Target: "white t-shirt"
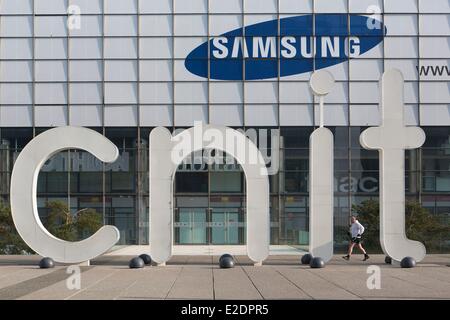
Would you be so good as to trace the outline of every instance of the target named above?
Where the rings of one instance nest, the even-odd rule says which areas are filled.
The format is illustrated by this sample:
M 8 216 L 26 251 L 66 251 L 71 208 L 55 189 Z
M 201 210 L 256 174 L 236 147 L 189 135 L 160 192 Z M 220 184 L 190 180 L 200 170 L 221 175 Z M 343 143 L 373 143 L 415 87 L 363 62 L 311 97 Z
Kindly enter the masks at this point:
M 357 237 L 358 234 L 362 235 L 363 234 L 365 229 L 362 224 L 361 225 L 357 219 L 350 227 L 351 233 L 352 238 Z

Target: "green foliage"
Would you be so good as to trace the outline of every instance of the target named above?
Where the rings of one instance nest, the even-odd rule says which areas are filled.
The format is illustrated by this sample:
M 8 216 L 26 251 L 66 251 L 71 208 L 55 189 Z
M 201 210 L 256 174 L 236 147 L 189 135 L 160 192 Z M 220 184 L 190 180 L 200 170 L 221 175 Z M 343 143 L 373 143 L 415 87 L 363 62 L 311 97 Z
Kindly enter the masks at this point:
M 102 216 L 93 209 L 84 209 L 72 214 L 69 210 L 67 205 L 64 202 L 56 201 L 47 203 L 46 208 L 49 214 L 43 220 L 43 224 L 48 231 L 55 236 L 63 240 L 70 241 L 78 241 L 87 238 L 96 232 L 102 225 Z M 32 252 L 23 241 L 15 229 L 9 207 L 0 202 L 0 254 L 26 254 Z
M 11 255 L 33 253 L 28 247 L 22 240 L 15 228 L 13 222 L 10 209 L 9 207 L 4 205 L 3 202 L 0 202 L 0 254 L 9 254 Z
M 70 212 L 67 205 L 64 202 L 56 201 L 47 203 L 47 207 L 49 214 L 45 220 L 44 225 L 50 233 L 61 239 L 68 241 L 76 241 L 84 239 L 95 233 L 102 225 L 102 216 L 93 209 L 83 209 L 74 214 Z
M 437 216 L 431 214 L 417 202 L 407 202 L 405 210 L 405 228 L 406 234 L 409 239 L 420 241 L 426 246 L 428 253 L 441 252 L 445 250 L 441 247 L 448 245 L 450 241 L 450 227 L 448 224 L 441 222 Z M 379 242 L 379 202 L 374 200 L 367 200 L 358 205 L 353 205 L 353 211 L 357 214 L 360 221 L 366 228 L 364 235 L 364 244 L 369 250 L 381 252 L 381 248 Z

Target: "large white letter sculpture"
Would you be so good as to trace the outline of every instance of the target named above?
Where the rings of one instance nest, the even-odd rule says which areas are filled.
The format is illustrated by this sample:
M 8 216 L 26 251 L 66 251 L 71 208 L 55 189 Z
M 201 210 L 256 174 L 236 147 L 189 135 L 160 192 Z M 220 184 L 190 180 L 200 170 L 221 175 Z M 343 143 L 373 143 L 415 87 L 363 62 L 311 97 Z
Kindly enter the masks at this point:
M 183 159 L 173 161 L 173 152 L 185 156 L 203 149 L 213 149 L 225 152 L 237 160 L 242 167 L 246 177 L 247 233 L 247 253 L 249 257 L 256 265 L 260 265 L 268 256 L 270 236 L 269 231 L 270 226 L 269 205 L 269 183 L 263 157 L 257 147 L 243 134 L 230 128 L 207 125 L 197 125 L 173 137 L 166 128 L 161 127 L 153 129 L 150 135 L 150 153 L 149 157 L 150 165 L 149 191 L 150 195 L 150 236 L 151 256 L 159 265 L 163 265 L 172 257 L 173 237 L 173 183 L 177 168 Z M 246 157 L 247 153 L 255 157 L 257 161 L 247 161 Z M 213 138 L 219 136 L 226 138 L 226 144 Z M 200 140 L 195 138 L 198 134 L 202 135 Z M 189 143 L 176 143 L 180 141 L 186 141 Z M 195 142 L 190 144 L 194 136 Z
M 407 239 L 405 231 L 405 150 L 418 148 L 422 146 L 426 137 L 424 131 L 417 127 L 406 127 L 404 123 L 404 109 L 403 100 L 404 80 L 400 71 L 394 69 L 384 72 L 380 83 L 381 91 L 382 126 L 366 129 L 360 137 L 360 144 L 367 149 L 379 150 L 380 159 L 380 243 L 385 254 L 397 262 L 408 256 L 413 257 L 416 261 L 420 261 L 425 257 L 426 249 L 422 243 Z
M 78 242 L 70 242 L 59 239 L 48 232 L 43 225 L 38 214 L 36 194 L 38 177 L 40 170 L 46 161 L 57 153 L 69 149 L 79 149 L 88 151 L 104 162 L 112 162 L 116 160 L 119 154 L 117 147 L 110 141 L 100 134 L 90 129 L 73 127 L 62 127 L 49 130 L 39 135 L 28 144 L 19 155 L 14 166 L 11 179 L 11 210 L 14 223 L 18 232 L 26 244 L 39 255 L 51 258 L 58 262 L 65 263 L 79 263 L 87 261 L 101 255 L 111 248 L 118 241 L 120 236 L 117 228 L 113 226 L 104 226 L 89 238 Z
M 325 263 L 332 258 L 333 254 L 334 200 L 334 138 L 332 132 L 328 129 L 324 127 L 324 98 L 331 90 L 334 84 L 334 78 L 329 72 L 322 70 L 314 73 L 311 78 L 310 83 L 311 88 L 314 94 L 320 98 L 320 128 L 316 129 L 310 137 L 309 182 L 310 205 L 309 220 L 310 225 L 309 240 L 310 253 L 316 257 L 321 257 Z

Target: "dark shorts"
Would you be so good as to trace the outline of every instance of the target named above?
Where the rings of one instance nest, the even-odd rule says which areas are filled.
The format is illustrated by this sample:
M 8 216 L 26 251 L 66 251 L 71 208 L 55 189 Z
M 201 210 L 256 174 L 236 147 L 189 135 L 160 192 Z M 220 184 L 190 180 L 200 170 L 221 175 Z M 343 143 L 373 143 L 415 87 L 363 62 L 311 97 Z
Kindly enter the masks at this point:
M 362 238 L 360 237 L 355 237 L 351 239 L 351 242 L 357 244 L 361 243 L 362 242 Z

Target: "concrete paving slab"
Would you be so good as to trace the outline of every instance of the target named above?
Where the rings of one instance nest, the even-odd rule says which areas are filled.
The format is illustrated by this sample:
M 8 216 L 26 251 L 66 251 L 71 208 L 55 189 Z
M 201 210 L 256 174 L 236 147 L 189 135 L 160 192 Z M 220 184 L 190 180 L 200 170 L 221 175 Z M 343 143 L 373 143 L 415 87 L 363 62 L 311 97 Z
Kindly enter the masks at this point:
M 287 278 L 283 276 L 283 274 L 277 271 L 275 267 L 268 266 L 260 267 L 252 267 L 247 266 L 242 267 L 262 296 L 266 299 L 310 299 L 311 297 Z
M 307 266 L 303 267 L 277 267 L 278 271 L 297 286 L 301 288 L 306 294 L 314 299 L 360 299 L 360 297 L 352 292 L 325 279 L 321 275 L 326 272 L 326 269 L 311 269 Z
M 86 289 L 70 297 L 70 299 L 78 300 L 83 299 L 92 300 L 90 299 L 113 300 L 120 296 L 131 286 L 135 283 L 139 281 L 146 269 L 132 269 L 115 267 L 117 268 L 113 275 L 95 283 Z
M 118 270 L 103 268 L 96 268 L 92 267 L 88 268 L 82 267 L 81 279 L 81 286 L 80 290 L 70 290 L 67 286 L 67 279 L 72 275 L 67 273 L 65 279 L 52 285 L 47 286 L 39 290 L 34 291 L 19 298 L 19 300 L 63 300 L 68 299 L 73 296 L 87 289 L 97 283 L 111 277 Z
M 40 289 L 46 286 L 51 285 L 65 279 L 67 275 L 64 268 L 46 269 L 38 269 L 26 269 L 21 272 L 15 273 L 9 277 L 3 279 L 2 283 L 3 287 L 0 291 L 0 300 L 5 299 L 15 299 Z
M 61 267 L 57 267 L 53 269 L 41 269 L 37 267 L 26 266 L 24 267 L 18 267 L 17 271 L 9 274 L 8 276 L 0 278 L 0 289 L 3 289 L 32 279 L 37 278 L 41 276 L 49 274 L 57 270 L 61 269 Z
M 170 266 L 166 267 L 152 267 L 144 269 L 145 271 L 140 274 L 141 278 L 117 298 L 119 299 L 133 299 L 137 300 L 154 299 L 165 299 L 168 295 L 179 275 L 183 267 L 177 267 Z
M 73 291 L 67 289 L 66 280 L 70 275 L 66 273 L 67 266 L 58 265 L 53 269 L 40 269 L 36 266 L 41 257 L 34 256 L 6 257 L 0 255 L 0 299 L 24 299 L 29 300 L 50 299 L 158 299 L 234 299 L 238 300 L 279 299 L 450 299 L 450 268 L 447 267 L 450 255 L 430 255 L 414 269 L 405 269 L 385 264 L 383 255 L 373 255 L 369 261 L 364 262 L 356 255 L 349 263 L 337 255 L 322 269 L 312 269 L 299 263 L 300 256 L 293 255 L 281 256 L 270 256 L 262 267 L 255 267 L 247 256 L 236 255 L 237 266 L 232 269 L 220 269 L 218 265 L 218 255 L 195 256 L 193 255 L 173 256 L 166 267 L 147 266 L 143 269 L 128 269 L 128 262 L 134 256 L 104 256 L 92 261 L 91 267 L 82 267 L 81 290 Z M 379 266 L 381 274 L 381 290 L 370 290 L 367 286 L 367 280 L 370 275 L 366 271 L 368 266 Z
M 236 267 L 232 269 L 213 269 L 215 299 L 223 300 L 227 299 L 244 300 L 256 300 L 263 299 L 262 295 L 258 291 L 248 276 L 245 272 L 242 267 Z
M 375 297 L 406 298 L 415 298 L 419 299 L 423 297 L 430 297 L 434 298 L 438 296 L 435 291 L 425 288 L 392 276 L 391 270 L 404 270 L 399 268 L 387 267 L 380 267 L 381 277 L 381 289 L 369 289 L 367 285 L 367 280 L 371 274 L 367 274 L 367 268 L 360 268 L 353 266 L 348 266 L 340 270 L 325 272 L 321 272 L 320 277 L 325 280 L 350 292 L 362 298 Z
M 212 270 L 211 266 L 183 266 L 174 284 L 167 297 L 167 299 L 214 299 Z

